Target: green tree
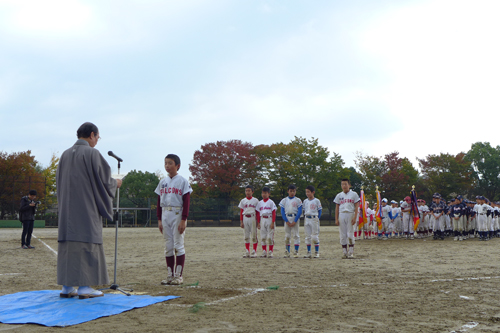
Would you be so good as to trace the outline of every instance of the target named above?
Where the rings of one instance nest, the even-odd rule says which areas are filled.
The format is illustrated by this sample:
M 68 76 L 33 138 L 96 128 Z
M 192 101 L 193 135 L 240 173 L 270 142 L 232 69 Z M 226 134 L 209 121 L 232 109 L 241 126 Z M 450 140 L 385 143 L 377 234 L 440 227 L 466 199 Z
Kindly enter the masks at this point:
M 500 192 L 500 146 L 492 147 L 489 142 L 477 142 L 472 144 L 471 148 L 466 154 L 465 159 L 470 162 L 473 169 L 473 173 L 472 176 L 476 184 L 475 190 L 477 194 L 483 195 L 492 200 L 497 200 Z
M 151 207 L 152 205 L 156 205 L 157 199 L 157 194 L 154 192 L 159 182 L 159 178 L 154 173 L 132 170 L 123 178 L 123 182 L 120 191 L 120 200 L 125 199 L 132 203 L 135 207 L 142 208 Z M 124 205 L 127 202 L 123 202 Z
M 424 159 L 417 159 L 420 166 L 424 188 L 423 196 L 427 198 L 431 198 L 433 193 L 439 193 L 445 198 L 450 198 L 459 194 L 466 194 L 471 190 L 473 181 L 471 178 L 472 171 L 471 162 L 466 160 L 464 152 L 455 155 L 442 153 L 438 155 L 429 155 Z
M 45 177 L 45 191 L 46 195 L 43 204 L 45 207 L 50 208 L 54 207 L 57 202 L 56 187 L 56 175 L 58 164 L 60 159 L 55 155 L 57 154 L 52 154 L 51 160 L 49 165 L 41 170 L 41 174 Z

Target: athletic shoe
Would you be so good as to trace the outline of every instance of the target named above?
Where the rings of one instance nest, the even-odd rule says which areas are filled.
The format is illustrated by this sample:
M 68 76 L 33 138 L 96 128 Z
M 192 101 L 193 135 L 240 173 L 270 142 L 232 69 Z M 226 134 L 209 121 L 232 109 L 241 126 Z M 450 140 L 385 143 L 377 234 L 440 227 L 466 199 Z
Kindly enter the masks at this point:
M 256 251 L 254 250 L 252 250 L 250 257 L 252 258 L 256 258 L 257 256 Z
M 311 252 L 307 252 L 307 254 L 303 257 L 306 258 L 312 258 L 312 256 Z
M 459 238 L 459 241 L 461 241 L 463 240 L 462 236 L 459 236 L 458 240 Z
M 414 240 L 414 235 L 411 235 L 410 238 L 410 240 Z
M 352 253 L 348 254 L 348 259 L 354 259 L 354 255 L 355 254 Z
M 346 253 L 344 253 L 342 257 L 342 259 L 347 259 L 348 257 Z
M 267 257 L 268 258 L 273 258 L 273 251 L 269 251 Z
M 455 236 L 453 240 L 456 241 L 458 240 L 458 236 Z
M 23 250 L 24 249 L 28 249 L 29 248 L 25 245 L 22 245 Z
M 299 257 L 298 252 L 299 251 L 294 251 L 294 256 L 293 254 L 294 258 L 298 258 Z
M 28 245 L 27 248 L 30 249 L 35 249 L 35 247 L 30 245 Z
M 263 252 L 261 256 L 259 257 L 263 258 L 266 258 L 267 257 L 267 253 L 264 249 Z
M 313 258 L 319 258 L 320 256 L 319 257 L 319 252 L 315 252 L 315 254 Z
M 161 283 L 161 285 L 170 285 L 174 278 L 172 275 L 168 275 L 166 280 L 162 280 Z
M 243 256 L 243 258 L 249 258 L 250 257 L 250 253 L 247 249 L 245 253 Z
M 183 284 L 183 277 L 181 276 L 175 276 L 172 281 L 171 284 L 172 285 L 179 285 Z
M 286 249 L 285 252 L 284 258 L 290 258 L 290 251 L 289 253 Z

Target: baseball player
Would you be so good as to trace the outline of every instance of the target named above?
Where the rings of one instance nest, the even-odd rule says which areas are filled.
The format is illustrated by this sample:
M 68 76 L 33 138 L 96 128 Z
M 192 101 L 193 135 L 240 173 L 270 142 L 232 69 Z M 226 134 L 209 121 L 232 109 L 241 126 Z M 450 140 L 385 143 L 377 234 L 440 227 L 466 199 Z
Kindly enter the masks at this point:
M 462 203 L 463 197 L 460 195 L 456 197 L 453 205 L 450 208 L 450 217 L 453 224 L 454 241 L 460 240 L 458 241 L 463 241 L 464 221 L 466 210 L 465 206 Z
M 263 252 L 260 258 L 273 258 L 274 242 L 275 225 L 276 217 L 276 212 L 277 208 L 274 202 L 269 198 L 270 194 L 270 188 L 265 186 L 262 190 L 262 200 L 257 204 L 256 211 L 257 228 L 260 229 L 261 235 L 261 240 Z M 266 250 L 266 244 L 268 247 Z
M 188 214 L 189 210 L 190 196 L 192 189 L 187 180 L 177 173 L 181 164 L 180 159 L 177 155 L 169 154 L 165 158 L 165 169 L 169 175 L 160 181 L 155 191 L 158 195 L 158 209 L 157 214 L 161 223 L 159 223 L 159 230 L 163 234 L 165 241 L 165 254 L 168 274 L 166 279 L 161 282 L 162 285 L 179 285 L 183 283 L 183 271 L 185 260 L 184 238 Z
M 240 202 L 238 206 L 240 209 L 240 227 L 244 229 L 245 254 L 242 256 L 245 258 L 255 258 L 258 244 L 257 234 L 256 215 L 256 207 L 259 202 L 258 199 L 253 197 L 254 190 L 252 185 L 247 185 L 245 189 L 245 197 Z M 252 240 L 253 248 L 250 254 L 250 240 Z
M 376 203 L 374 203 L 372 211 L 373 211 L 373 214 L 371 218 L 372 227 L 371 230 L 371 235 L 375 240 L 375 238 L 378 233 L 378 225 L 375 216 L 378 208 L 378 204 Z
M 319 258 L 319 242 L 320 220 L 321 215 L 322 211 L 322 206 L 320 200 L 314 197 L 315 192 L 315 188 L 311 185 L 306 187 L 306 194 L 307 198 L 302 204 L 305 217 L 304 222 L 304 229 L 306 236 L 305 241 L 307 248 L 307 253 L 304 258 L 312 258 L 311 249 L 311 243 L 313 243 L 315 247 L 315 253 L 314 258 Z
M 389 232 L 389 226 L 392 216 L 392 209 L 391 207 L 387 205 L 388 201 L 386 198 L 383 198 L 381 203 L 382 207 L 381 212 L 382 210 L 382 230 L 378 230 L 378 237 L 379 241 L 381 239 L 386 240 L 388 239 L 391 232 L 390 230 Z
M 477 203 L 474 207 L 474 211 L 476 212 L 477 220 L 477 228 L 479 236 L 479 241 L 483 241 L 487 240 L 487 236 L 488 228 L 487 221 L 488 223 L 487 217 L 489 213 L 489 206 L 485 203 L 485 199 L 486 200 L 484 196 L 479 196 L 475 198 Z
M 375 213 L 369 208 L 369 201 L 366 201 L 366 209 L 367 223 L 364 224 L 362 230 L 363 228 L 364 234 L 364 239 L 371 239 L 369 234 L 370 232 L 372 220 L 371 222 L 372 215 Z
M 392 200 L 391 203 L 391 207 L 392 211 L 391 212 L 392 216 L 391 221 L 392 227 L 395 233 L 395 237 L 398 238 L 400 237 L 400 233 L 402 234 L 401 212 L 401 210 L 398 206 L 398 203 L 394 200 Z
M 433 196 L 433 202 L 429 208 L 431 216 L 430 222 L 432 226 L 434 233 L 434 239 L 436 240 L 439 238 L 444 241 L 444 226 L 443 222 L 444 220 L 443 215 L 445 211 L 445 205 L 441 202 L 439 193 L 435 193 Z
M 411 199 L 408 195 L 404 198 L 404 202 L 401 205 L 401 210 L 403 217 L 402 216 L 403 231 L 406 239 L 410 238 L 409 239 L 413 240 L 414 238 L 414 224 L 413 217 L 411 213 Z
M 285 237 L 285 244 L 286 248 L 284 257 L 289 259 L 290 255 L 290 245 L 291 237 L 295 238 L 294 239 L 294 247 L 295 245 L 294 257 L 298 259 L 298 253 L 300 242 L 299 227 L 300 223 L 300 219 L 302 212 L 302 202 L 299 198 L 295 197 L 296 191 L 296 185 L 289 185 L 288 190 L 288 197 L 281 200 L 280 204 L 282 217 L 284 221 Z
M 354 258 L 354 245 L 355 243 L 353 231 L 353 227 L 356 223 L 360 199 L 359 195 L 350 189 L 351 185 L 349 179 L 342 179 L 341 184 L 342 191 L 335 197 L 334 202 L 336 204 L 335 217 L 336 225 L 340 226 L 340 242 L 343 252 L 343 259 Z M 347 245 L 349 245 L 349 250 L 347 249 Z

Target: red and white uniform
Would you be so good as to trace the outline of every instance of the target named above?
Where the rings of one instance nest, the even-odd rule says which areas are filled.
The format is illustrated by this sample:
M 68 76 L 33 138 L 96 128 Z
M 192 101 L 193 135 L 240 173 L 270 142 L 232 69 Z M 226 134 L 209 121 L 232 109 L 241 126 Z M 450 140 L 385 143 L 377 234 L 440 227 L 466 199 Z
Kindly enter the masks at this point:
M 259 200 L 253 197 L 249 198 L 245 197 L 245 198 L 241 200 L 238 206 L 240 209 L 240 214 L 241 214 L 240 218 L 243 222 L 244 230 L 244 239 L 245 243 L 250 243 L 250 239 L 254 245 L 258 241 L 257 237 L 256 218 L 256 208 L 259 202 Z
M 178 230 L 178 226 L 182 218 L 184 205 L 183 196 L 188 193 L 192 193 L 192 189 L 187 180 L 178 174 L 172 178 L 168 176 L 160 181 L 155 191 L 160 197 L 160 205 L 162 208 L 162 218 L 163 234 L 165 241 L 165 256 L 168 257 L 175 255 L 180 256 L 185 254 L 184 243 L 184 238 L 185 232 L 181 235 Z
M 341 192 L 335 197 L 334 201 L 339 207 L 339 220 L 340 234 L 339 232 L 341 246 L 344 246 L 348 244 L 348 240 L 350 245 L 354 245 L 355 241 L 354 236 L 354 227 L 351 223 L 352 219 L 356 213 L 355 208 L 357 203 L 361 202 L 360 201 L 359 195 L 355 192 L 350 189 L 348 193 Z
M 262 246 L 266 245 L 274 245 L 274 241 L 275 227 L 271 230 L 271 225 L 275 222 L 277 206 L 275 204 L 270 198 L 266 200 L 262 200 L 258 202 L 256 209 L 258 219 L 260 219 L 260 224 L 261 242 Z
M 282 199 L 279 206 L 284 208 L 286 216 L 286 221 L 291 222 L 295 222 L 299 207 L 302 207 L 302 200 L 296 197 L 291 198 L 287 197 Z M 300 243 L 299 227 L 300 223 L 300 217 L 299 217 L 296 224 L 292 227 L 289 227 L 286 222 L 284 223 L 285 235 L 285 245 L 290 245 L 291 236 L 294 240 L 294 245 L 299 245 Z
M 303 210 L 305 218 L 304 221 L 304 230 L 306 235 L 305 240 L 306 245 L 311 245 L 311 240 L 315 245 L 319 244 L 319 233 L 320 229 L 319 214 L 319 210 L 322 210 L 322 206 L 320 200 L 316 198 L 312 199 L 305 199 L 302 204 L 303 204 Z
M 401 205 L 402 218 L 403 230 L 406 233 L 414 234 L 414 224 L 413 219 L 411 216 L 411 210 L 406 212 L 404 212 L 404 210 L 409 209 L 411 209 L 411 204 L 404 201 Z

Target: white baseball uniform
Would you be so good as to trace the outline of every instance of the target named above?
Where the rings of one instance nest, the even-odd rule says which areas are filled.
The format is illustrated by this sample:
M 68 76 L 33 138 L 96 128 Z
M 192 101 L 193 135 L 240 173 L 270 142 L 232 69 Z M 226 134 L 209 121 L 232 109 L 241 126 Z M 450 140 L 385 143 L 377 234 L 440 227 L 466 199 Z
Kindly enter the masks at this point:
M 185 254 L 184 243 L 185 230 L 181 235 L 178 230 L 179 223 L 181 222 L 183 205 L 183 195 L 187 193 L 191 193 L 192 189 L 187 180 L 178 174 L 172 178 L 168 176 L 160 181 L 155 191 L 160 197 L 160 204 L 162 208 L 162 218 L 163 234 L 165 241 L 165 256 L 168 257 L 175 255 L 180 256 Z
M 304 230 L 306 235 L 305 240 L 306 245 L 311 245 L 311 240 L 315 245 L 319 244 L 319 233 L 320 229 L 319 214 L 319 210 L 322 210 L 322 206 L 320 200 L 316 198 L 312 199 L 305 199 L 303 203 L 303 211 L 305 216 L 304 225 Z
M 258 242 L 257 236 L 256 219 L 255 213 L 256 211 L 256 207 L 260 201 L 258 199 L 253 197 L 249 198 L 245 197 L 240 202 L 238 206 L 242 211 L 244 231 L 244 242 L 249 244 L 251 240 L 253 244 Z
M 403 229 L 404 233 L 408 233 L 413 234 L 414 232 L 414 224 L 413 219 L 411 215 L 411 211 L 403 212 L 403 210 L 407 209 L 411 209 L 411 204 L 404 201 L 401 205 L 401 209 L 403 217 L 402 218 Z
M 401 210 L 399 207 L 396 207 L 392 208 L 392 216 L 394 220 L 394 229 L 393 231 L 397 233 L 401 233 L 402 231 L 402 219 L 401 214 L 402 216 Z M 397 214 L 397 218 L 396 216 Z
M 349 241 L 349 245 L 354 245 L 355 241 L 354 236 L 353 226 L 351 222 L 355 214 L 356 214 L 355 205 L 360 202 L 359 195 L 355 192 L 350 189 L 348 193 L 340 192 L 335 198 L 333 202 L 339 206 L 339 220 L 340 234 L 339 232 L 340 240 L 340 244 L 345 247 Z
M 389 232 L 390 232 L 389 228 L 390 220 L 389 213 L 390 211 L 392 215 L 392 207 L 387 204 L 386 206 L 382 206 L 382 230 L 378 231 L 380 232 L 384 232 L 382 231 Z
M 263 200 L 259 201 L 256 207 L 256 211 L 259 212 L 260 218 L 260 224 L 261 242 L 262 246 L 269 245 L 274 245 L 274 237 L 276 228 L 271 229 L 273 213 L 277 208 L 275 204 L 270 198 L 265 201 Z
M 284 224 L 285 234 L 285 244 L 290 246 L 290 241 L 292 236 L 294 239 L 294 245 L 299 245 L 300 243 L 299 227 L 300 223 L 300 217 L 298 218 L 296 223 L 293 227 L 289 227 L 285 221 L 291 222 L 295 222 L 298 213 L 298 209 L 302 206 L 302 200 L 296 197 L 291 198 L 287 197 L 282 199 L 279 205 L 280 207 L 284 208 L 285 214 L 283 218 L 285 222 Z

